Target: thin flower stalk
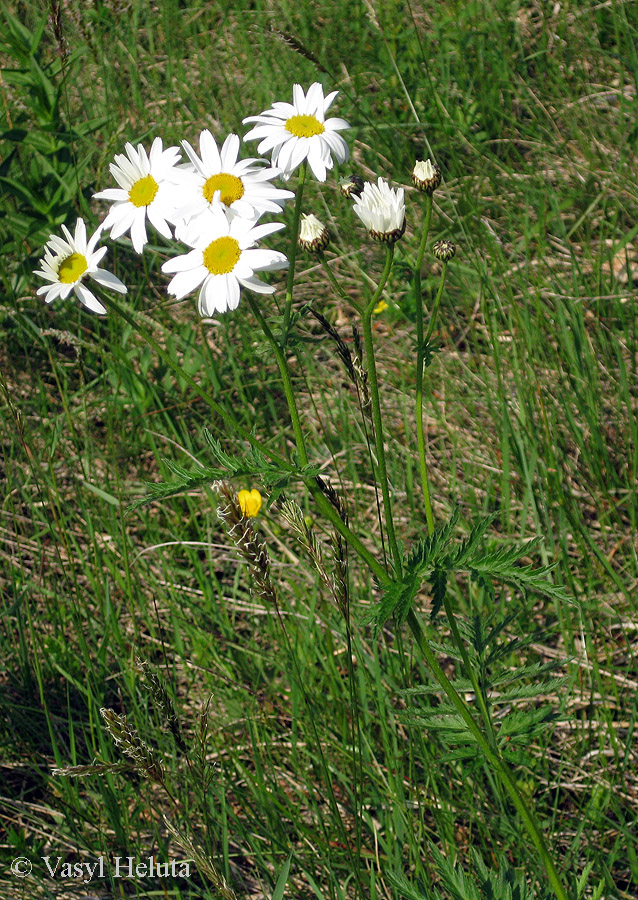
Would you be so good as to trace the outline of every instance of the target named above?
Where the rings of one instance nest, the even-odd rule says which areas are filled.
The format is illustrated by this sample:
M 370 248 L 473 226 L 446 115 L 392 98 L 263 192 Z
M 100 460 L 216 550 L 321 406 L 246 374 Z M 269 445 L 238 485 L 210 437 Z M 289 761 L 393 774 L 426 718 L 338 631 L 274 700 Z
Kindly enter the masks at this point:
M 365 308 L 362 318 L 362 327 L 368 367 L 369 386 L 372 402 L 372 413 L 374 428 L 374 433 L 377 455 L 377 467 L 382 491 L 385 513 L 387 534 L 396 574 L 400 576 L 402 569 L 401 556 L 396 538 L 393 519 L 392 506 L 388 482 L 384 443 L 383 428 L 380 406 L 378 381 L 377 377 L 372 330 L 372 315 L 389 277 L 393 262 L 394 244 L 388 244 L 386 248 L 386 260 L 383 272 L 375 293 Z
M 417 442 L 420 474 L 425 506 L 426 517 L 429 535 L 434 532 L 434 523 L 430 496 L 423 423 L 423 385 L 424 363 L 424 342 L 423 302 L 421 282 L 421 267 L 430 227 L 432 212 L 432 194 L 425 194 L 426 208 L 424 225 L 414 270 L 414 284 L 416 315 L 417 341 L 416 386 L 416 412 Z
M 427 467 L 423 420 L 423 379 L 426 348 L 432 336 L 445 283 L 447 268 L 447 263 L 443 262 L 439 286 L 431 314 L 427 334 L 423 337 L 423 327 L 422 304 L 420 273 L 420 263 L 417 261 L 417 270 L 415 270 L 415 289 L 417 293 L 417 358 L 416 381 L 416 418 L 419 465 L 428 531 L 431 536 L 434 530 L 434 523 Z M 431 198 L 427 197 L 429 203 L 431 206 Z
M 292 309 L 294 281 L 302 205 L 302 201 L 307 169 L 307 161 L 304 160 L 301 166 L 299 176 L 299 182 L 296 194 L 290 249 L 288 257 L 289 261 L 286 290 L 282 339 L 282 346 L 286 345 Z
M 385 569 L 349 527 L 318 485 L 316 477 L 309 476 L 304 478 L 304 482 L 321 511 L 381 582 L 387 586 L 391 585 L 391 580 Z M 307 466 L 309 460 L 287 362 L 284 354 L 262 314 L 258 304 L 252 296 L 248 294 L 248 301 L 264 333 L 272 348 L 279 367 L 294 433 L 297 451 L 301 467 Z M 287 463 L 287 467 L 290 471 L 292 467 Z

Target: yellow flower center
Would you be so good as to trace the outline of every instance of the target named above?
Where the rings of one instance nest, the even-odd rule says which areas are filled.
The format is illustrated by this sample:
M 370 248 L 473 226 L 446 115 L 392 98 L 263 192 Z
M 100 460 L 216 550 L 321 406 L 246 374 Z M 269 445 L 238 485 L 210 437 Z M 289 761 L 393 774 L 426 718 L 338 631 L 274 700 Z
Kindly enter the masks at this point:
M 324 133 L 325 129 L 323 124 L 315 117 L 311 115 L 296 115 L 289 118 L 285 124 L 285 128 L 292 134 L 297 137 L 302 137 L 309 138 Z
M 80 278 L 88 268 L 88 264 L 85 256 L 79 253 L 74 253 L 61 262 L 58 271 L 58 276 L 60 283 L 67 284 L 71 284 L 80 279 Z
M 221 202 L 227 206 L 229 206 L 244 195 L 244 186 L 240 178 L 231 174 L 225 173 L 219 173 L 209 177 L 206 181 L 203 187 L 203 194 L 208 203 L 212 202 L 215 191 L 221 191 Z
M 226 274 L 232 271 L 236 264 L 240 260 L 241 252 L 238 242 L 233 238 L 229 236 L 225 236 L 212 241 L 205 249 L 203 255 L 203 263 L 210 273 L 214 275 Z
M 262 505 L 262 498 L 260 492 L 254 489 L 249 492 L 248 490 L 241 490 L 238 494 L 238 500 L 242 513 L 246 517 L 253 517 L 257 516 Z
M 148 206 L 154 199 L 157 193 L 159 186 L 151 174 L 137 180 L 129 191 L 129 198 L 132 204 L 137 207 Z

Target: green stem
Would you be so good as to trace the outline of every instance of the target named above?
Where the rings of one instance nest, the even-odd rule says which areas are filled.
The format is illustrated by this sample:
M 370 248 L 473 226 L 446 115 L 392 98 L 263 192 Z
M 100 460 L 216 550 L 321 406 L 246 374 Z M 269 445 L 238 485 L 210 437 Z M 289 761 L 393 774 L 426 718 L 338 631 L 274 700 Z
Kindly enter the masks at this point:
M 447 261 L 443 261 L 440 282 L 439 286 L 431 314 L 429 326 L 424 343 L 428 343 L 433 333 L 440 304 L 445 283 L 448 265 Z
M 377 376 L 372 331 L 372 314 L 386 284 L 391 270 L 394 252 L 394 244 L 388 244 L 386 251 L 386 260 L 383 272 L 375 293 L 363 312 L 362 323 L 368 370 L 369 385 L 372 404 L 372 415 L 374 427 L 374 435 L 377 454 L 377 467 L 382 491 L 385 513 L 388 540 L 393 559 L 396 574 L 400 577 L 402 568 L 401 557 L 395 534 L 385 455 L 383 428 L 380 406 L 378 380 Z
M 472 734 L 487 760 L 498 775 L 518 812 L 543 863 L 550 883 L 559 900 L 570 900 L 563 886 L 553 861 L 548 851 L 541 831 L 532 813 L 528 808 L 508 767 L 501 758 L 497 750 L 493 749 L 474 719 L 463 700 L 445 674 L 424 636 L 420 625 L 414 611 L 410 610 L 407 620 L 417 644 L 430 669 Z
M 431 504 L 426 458 L 425 442 L 423 424 L 423 382 L 424 360 L 423 347 L 424 343 L 423 302 L 421 282 L 421 267 L 431 221 L 432 209 L 432 194 L 426 194 L 426 208 L 425 221 L 414 270 L 414 284 L 416 315 L 417 341 L 416 392 L 416 410 L 417 442 L 420 473 L 429 535 L 434 532 L 434 523 Z
M 275 453 L 254 437 L 252 433 L 229 415 L 228 411 L 215 402 L 171 356 L 155 339 L 146 328 L 142 325 L 123 307 L 104 292 L 100 292 L 101 298 L 107 307 L 111 309 L 129 323 L 132 327 L 158 355 L 163 362 L 180 378 L 184 379 L 197 395 L 205 401 L 211 410 L 227 422 L 230 418 L 233 429 L 254 447 L 259 450 L 280 466 L 288 471 L 294 471 L 295 467 L 288 462 L 285 458 Z
M 498 753 L 493 725 L 487 705 L 485 696 L 482 690 L 459 631 L 449 599 L 446 593 L 443 602 L 445 611 L 454 641 L 460 653 L 466 674 L 472 684 L 477 703 L 492 749 Z
M 428 529 L 430 535 L 434 530 L 434 522 L 431 501 L 426 460 L 425 442 L 423 424 L 423 378 L 425 355 L 425 349 L 433 333 L 444 287 L 447 269 L 447 263 L 443 262 L 440 282 L 430 318 L 427 334 L 423 338 L 423 326 L 421 317 L 417 317 L 417 344 L 416 403 L 417 441 L 420 471 Z M 420 276 L 418 282 L 420 290 Z
M 429 486 L 426 458 L 425 441 L 423 425 L 423 379 L 425 356 L 425 351 L 433 333 L 445 283 L 447 268 L 447 262 L 443 261 L 439 286 L 431 314 L 427 334 L 423 336 L 423 324 L 420 273 L 420 262 L 417 262 L 417 268 L 415 272 L 415 290 L 418 290 L 417 309 L 417 349 L 416 394 L 416 409 L 417 441 L 420 473 L 429 535 L 434 531 L 434 523 Z
M 282 346 L 286 346 L 292 309 L 293 293 L 300 219 L 303 193 L 307 169 L 307 161 L 303 161 L 300 169 L 298 189 L 297 189 L 289 255 L 289 264 L 288 268 L 284 315 L 282 335 Z
M 304 467 L 308 465 L 308 456 L 289 370 L 284 352 L 276 340 L 259 307 L 257 300 L 253 296 L 247 295 L 252 310 L 274 352 L 280 371 L 293 428 L 300 463 Z M 354 873 L 360 896 L 365 896 L 359 868 L 356 864 L 337 803 L 328 766 L 324 756 L 313 715 L 311 717 L 311 725 L 321 759 L 333 809 L 336 814 Z M 300 670 L 279 611 L 276 611 L 284 634 L 300 688 L 308 709 L 312 708 L 303 683 Z M 341 518 L 323 494 L 314 479 L 305 478 L 304 482 L 309 487 L 314 497 L 323 508 L 322 500 L 343 526 Z M 357 861 L 360 857 L 360 837 L 357 837 Z
M 247 294 L 248 300 L 252 310 L 273 350 L 281 375 L 285 394 L 293 427 L 300 464 L 303 468 L 308 465 L 308 457 L 293 389 L 290 374 L 284 353 L 274 336 L 259 307 L 257 300 L 251 294 Z
M 344 522 L 338 512 L 322 492 L 315 477 L 304 477 L 304 482 L 322 512 L 382 583 L 389 587 L 391 580 L 384 568 Z M 279 367 L 293 428 L 299 459 L 302 466 L 308 465 L 308 456 L 286 358 L 263 316 L 255 299 L 248 295 L 250 305 L 272 348 Z

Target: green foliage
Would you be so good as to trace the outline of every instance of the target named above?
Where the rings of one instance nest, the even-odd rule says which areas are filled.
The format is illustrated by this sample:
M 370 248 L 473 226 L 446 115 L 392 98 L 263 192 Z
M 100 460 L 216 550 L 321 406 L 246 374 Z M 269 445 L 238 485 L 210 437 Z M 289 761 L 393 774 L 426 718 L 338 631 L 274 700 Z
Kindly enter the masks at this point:
M 244 117 L 288 97 L 293 81 L 340 89 L 339 111 L 354 127 L 353 171 L 407 183 L 415 156 L 436 156 L 445 174 L 436 198 L 437 232 L 459 243 L 430 351 L 427 435 L 436 520 L 448 523 L 454 496 L 471 523 L 485 524 L 486 510 L 499 509 L 458 572 L 440 564 L 462 546 L 459 524 L 422 572 L 419 562 L 385 605 L 403 615 L 424 585 L 433 593 L 433 609 L 448 599 L 487 699 L 500 753 L 525 769 L 521 784 L 539 816 L 565 871 L 579 872 L 581 896 L 635 896 L 638 875 L 632 760 L 636 718 L 636 555 L 636 407 L 635 224 L 638 217 L 635 153 L 638 7 L 632 4 L 372 3 L 335 4 L 207 3 L 108 3 L 61 5 L 70 66 L 45 23 L 51 4 L 10 3 L 16 28 L 3 18 L 2 153 L 3 278 L 6 295 L 24 294 L 10 314 L 4 308 L 2 452 L 4 491 L 1 577 L 4 675 L 0 690 L 4 847 L 0 894 L 12 896 L 9 859 L 73 845 L 82 856 L 185 847 L 203 876 L 189 885 L 156 885 L 172 898 L 219 897 L 205 885 L 210 860 L 242 896 L 271 895 L 292 847 L 296 848 L 286 895 L 351 898 L 356 890 L 338 815 L 325 801 L 324 754 L 370 899 L 386 894 L 388 871 L 409 872 L 405 897 L 454 897 L 460 876 L 438 881 L 427 842 L 433 840 L 483 897 L 509 896 L 507 883 L 490 886 L 469 857 L 473 845 L 498 872 L 511 866 L 533 886 L 543 877 L 462 732 L 428 727 L 435 715 L 405 722 L 402 706 L 454 715 L 431 683 L 399 696 L 396 691 L 423 678 L 403 629 L 384 627 L 379 642 L 358 627 L 360 606 L 378 603 L 382 594 L 350 560 L 352 620 L 347 623 L 270 516 L 263 525 L 282 597 L 281 621 L 249 597 L 247 579 L 230 559 L 214 513 L 198 493 L 122 518 L 143 482 L 159 480 L 163 458 L 183 466 L 183 451 L 199 456 L 204 406 L 187 392 L 175 397 L 172 376 L 110 316 L 101 322 L 74 308 L 44 309 L 28 278 L 50 229 L 74 218 L 126 139 L 195 140 L 203 126 L 221 137 Z M 135 307 L 154 321 L 153 332 L 232 415 L 283 452 L 282 395 L 267 351 L 256 360 L 254 327 L 244 306 L 213 325 L 199 322 L 190 304 L 167 304 L 162 289 L 147 290 L 146 260 L 117 251 Z M 418 552 L 424 525 L 413 458 L 411 293 L 406 286 L 419 218 L 409 188 L 410 217 L 388 292 L 393 312 L 377 321 L 389 469 L 408 557 Z M 338 470 L 353 529 L 372 548 L 379 540 L 364 433 L 352 420 L 351 389 L 320 345 L 300 340 L 302 321 L 293 335 L 303 426 L 321 464 Z M 98 778 L 60 779 L 50 767 L 119 758 L 98 719 L 103 706 L 125 713 L 158 754 L 184 816 L 175 832 L 157 816 L 158 796 L 120 761 Z M 307 186 L 306 207 L 329 219 L 335 240 L 325 257 L 348 295 L 360 300 L 361 278 L 375 279 L 380 262 L 331 184 Z M 190 781 L 170 727 L 157 726 L 158 700 L 136 683 L 131 659 L 149 654 L 169 690 L 194 764 Z M 299 260 L 300 303 L 310 299 L 335 324 L 350 316 L 312 262 Z M 238 465 L 252 463 L 223 417 L 214 417 L 215 436 Z M 322 545 L 325 526 L 296 475 L 290 489 Z M 446 671 L 462 669 L 457 645 L 430 641 Z M 437 271 L 425 262 L 424 300 L 434 296 Z M 520 564 L 525 547 L 538 565 L 518 583 Z M 560 709 L 568 671 L 571 699 L 558 721 L 542 717 Z M 535 574 L 571 599 L 527 585 Z M 473 703 L 474 685 L 460 676 L 453 683 Z M 82 355 L 53 332 L 82 341 Z M 215 457 L 211 470 L 238 471 Z M 518 536 L 543 535 L 538 545 L 522 543 Z
M 535 632 L 522 637 L 503 636 L 519 615 L 515 612 L 506 617 L 476 615 L 470 623 L 459 621 L 458 627 L 466 643 L 470 665 L 475 673 L 489 719 L 489 727 L 496 746 L 510 764 L 533 767 L 534 762 L 528 748 L 551 731 L 552 723 L 565 716 L 565 688 L 571 679 L 564 676 L 556 677 L 552 674 L 564 667 L 562 660 L 513 664 L 513 660 L 520 660 L 525 650 L 543 638 Z M 410 706 L 402 717 L 414 725 L 422 725 L 435 733 L 450 750 L 442 757 L 448 761 L 463 759 L 478 759 L 476 739 L 454 706 L 444 697 L 439 696 L 435 705 Z M 406 698 L 440 695 L 440 686 L 431 684 L 418 686 L 398 692 Z M 474 695 L 474 685 L 466 675 L 452 680 L 454 688 L 461 696 Z M 447 643 L 433 645 L 441 655 L 459 659 L 458 647 Z
M 292 471 L 282 468 L 271 462 L 256 447 L 251 447 L 243 457 L 230 455 L 223 450 L 220 443 L 206 428 L 203 434 L 208 446 L 219 465 L 211 467 L 202 465 L 194 470 L 189 470 L 171 460 L 165 459 L 164 464 L 176 477 L 176 481 L 160 483 L 147 483 L 147 494 L 132 503 L 127 510 L 131 511 L 152 502 L 211 485 L 216 481 L 238 478 L 257 477 L 263 485 L 271 488 L 270 503 L 274 503 L 282 491 L 292 483 L 309 478 L 316 478 L 320 471 L 317 467 L 309 466 Z
M 404 559 L 402 578 L 396 579 L 366 616 L 366 621 L 373 621 L 377 630 L 394 614 L 399 624 L 405 621 L 415 598 L 425 580 L 429 581 L 433 588 L 432 621 L 441 609 L 446 595 L 448 576 L 453 573 L 466 572 L 493 597 L 494 593 L 493 582 L 500 581 L 513 586 L 525 595 L 530 591 L 546 595 L 560 602 L 569 602 L 569 597 L 561 586 L 555 585 L 545 577 L 554 569 L 554 565 L 534 567 L 530 565 L 522 566 L 516 564 L 519 559 L 538 547 L 539 538 L 518 545 L 502 546 L 486 551 L 481 546 L 481 541 L 496 515 L 483 518 L 473 525 L 469 535 L 457 546 L 453 546 L 453 533 L 459 514 L 457 509 L 446 524 L 435 529 L 434 533 L 421 540 Z
M 395 873 L 388 873 L 388 878 L 399 894 L 407 900 L 550 900 L 552 893 L 546 889 L 530 885 L 529 881 L 524 872 L 513 867 L 504 855 L 498 854 L 498 868 L 492 870 L 486 866 L 478 850 L 472 850 L 472 870 L 466 871 L 461 864 L 453 862 L 445 857 L 435 845 L 430 844 L 429 851 L 434 860 L 438 877 L 436 888 L 423 885 L 413 886 L 405 876 Z
M 12 264 L 2 272 L 6 287 L 16 294 L 25 290 L 26 280 L 53 227 L 63 222 L 72 228 L 71 217 L 77 212 L 79 195 L 83 195 L 87 204 L 92 191 L 85 178 L 90 169 L 91 155 L 86 152 L 86 138 L 100 129 L 108 119 L 101 114 L 74 125 L 67 124 L 69 99 L 67 93 L 73 66 L 83 55 L 83 47 L 76 47 L 71 53 L 61 45 L 55 51 L 46 46 L 47 15 L 42 15 L 32 32 L 4 4 L 0 11 L 4 25 L 0 42 L 0 53 L 14 61 L 15 66 L 2 68 L 2 79 L 15 100 L 0 112 L 0 196 L 3 208 L 0 217 L 0 238 L 5 259 L 13 257 Z

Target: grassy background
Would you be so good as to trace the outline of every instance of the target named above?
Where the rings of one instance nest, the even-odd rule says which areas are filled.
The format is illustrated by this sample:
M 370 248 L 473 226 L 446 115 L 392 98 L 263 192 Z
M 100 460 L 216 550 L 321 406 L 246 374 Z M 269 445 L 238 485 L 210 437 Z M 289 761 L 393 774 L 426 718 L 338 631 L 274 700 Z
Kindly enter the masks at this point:
M 206 426 L 231 450 L 238 440 L 120 319 L 90 316 L 73 302 L 44 309 L 31 274 L 50 229 L 81 214 L 96 220 L 104 211 L 89 197 L 109 182 L 108 163 L 127 141 L 195 142 L 205 126 L 221 137 L 278 99 L 289 99 L 293 81 L 341 90 L 335 110 L 352 124 L 350 171 L 407 184 L 414 160 L 432 153 L 444 169 L 431 234 L 458 243 L 443 301 L 440 351 L 429 370 L 427 434 L 435 514 L 443 522 L 459 504 L 465 525 L 486 512 L 498 512 L 493 538 L 544 536 L 537 562 L 556 562 L 555 576 L 578 602 L 567 608 L 498 590 L 495 605 L 463 584 L 454 585 L 456 609 L 467 617 L 515 612 L 506 635 L 527 642 L 500 661 L 503 666 L 558 660 L 567 681 L 548 698 L 558 718 L 512 751 L 521 789 L 534 804 L 559 864 L 571 878 L 591 863 L 590 890 L 601 881 L 604 898 L 637 896 L 636 778 L 636 328 L 634 283 L 638 203 L 636 71 L 637 6 L 627 3 L 349 3 L 306 2 L 156 3 L 114 1 L 62 5 L 57 25 L 50 19 L 32 56 L 55 85 L 62 52 L 72 54 L 59 106 L 35 104 L 37 71 L 6 37 L 2 52 L 2 339 L 2 623 L 0 634 L 0 798 L 3 855 L 91 860 L 102 854 L 184 858 L 161 822 L 165 812 L 191 836 L 242 896 L 269 896 L 290 849 L 294 854 L 289 894 L 336 898 L 354 894 L 353 856 L 361 858 L 363 887 L 369 896 L 397 896 L 386 875 L 395 870 L 427 885 L 435 878 L 428 840 L 467 865 L 473 848 L 491 865 L 501 853 L 533 882 L 544 876 L 480 761 L 446 759 L 442 737 L 404 719 L 403 687 L 428 681 L 405 638 L 392 629 L 375 641 L 360 620 L 376 589 L 353 563 L 353 666 L 343 621 L 274 511 L 259 520 L 273 558 L 287 638 L 276 615 L 253 597 L 205 492 L 124 513 L 148 482 L 168 479 L 163 458 L 187 465 L 191 456 L 207 461 L 202 432 Z M 159 266 L 167 250 L 139 258 L 122 241 L 106 259 L 129 286 L 128 304 L 187 371 L 271 445 L 289 454 L 291 439 L 279 378 L 269 358 L 255 351 L 259 338 L 246 306 L 213 322 L 199 322 L 192 297 L 178 304 L 167 299 Z M 306 322 L 310 343 L 292 368 L 313 456 L 346 495 L 351 523 L 378 553 L 380 544 L 365 436 L 334 349 Z M 420 197 L 407 188 L 408 222 L 377 333 L 399 535 L 407 544 L 424 533 L 413 427 L 413 304 L 407 272 L 419 241 Z M 333 179 L 308 187 L 304 205 L 331 225 L 330 265 L 354 298 L 382 267 L 382 253 L 368 243 Z M 163 760 L 176 804 L 134 774 L 74 779 L 51 777 L 51 766 L 121 759 L 98 716 L 103 705 L 125 713 Z M 297 298 L 314 302 L 346 336 L 353 311 L 335 297 L 313 259 L 300 258 Z M 169 684 L 189 747 L 188 763 L 159 715 L 134 662 L 151 661 Z M 217 897 L 205 877 L 185 881 L 91 885 L 97 896 Z M 0 873 L 2 896 L 84 896 L 87 888 L 51 881 L 38 866 L 27 885 Z M 47 5 L 12 4 L 10 9 L 33 35 L 51 12 Z M 423 282 L 431 297 L 439 271 L 428 261 Z M 446 671 L 455 672 L 455 659 L 442 650 Z M 286 232 L 270 243 L 286 251 Z M 295 499 L 313 516 L 308 497 Z

